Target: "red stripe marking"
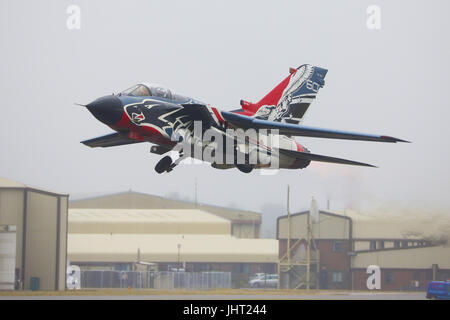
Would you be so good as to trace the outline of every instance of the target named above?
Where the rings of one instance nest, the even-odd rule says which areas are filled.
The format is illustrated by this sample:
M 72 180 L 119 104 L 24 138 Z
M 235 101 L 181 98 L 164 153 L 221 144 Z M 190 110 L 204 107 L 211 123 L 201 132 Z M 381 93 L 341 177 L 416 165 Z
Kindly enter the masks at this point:
M 301 159 L 295 159 L 291 165 L 290 166 L 291 169 L 294 169 L 299 168 L 300 165 L 303 160 Z M 295 141 L 297 149 L 297 151 L 302 152 L 304 152 L 303 146 L 301 145 L 296 141 Z
M 297 151 L 302 152 L 304 152 L 303 146 L 301 145 L 296 141 L 295 142 L 297 147 Z
M 219 122 L 223 122 L 224 121 L 217 109 L 212 107 L 211 109 L 212 109 L 217 118 L 218 118 Z

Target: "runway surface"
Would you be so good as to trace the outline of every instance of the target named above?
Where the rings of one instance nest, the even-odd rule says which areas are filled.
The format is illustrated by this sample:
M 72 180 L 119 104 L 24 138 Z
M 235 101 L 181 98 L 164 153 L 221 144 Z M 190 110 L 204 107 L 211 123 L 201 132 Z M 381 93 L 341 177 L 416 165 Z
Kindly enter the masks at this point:
M 65 295 L 20 295 L 14 296 L 0 295 L 0 300 L 422 300 L 426 299 L 424 292 L 416 292 L 412 293 L 402 292 L 379 292 L 375 293 L 369 292 L 334 292 L 307 294 L 308 293 L 292 294 L 274 294 L 270 292 L 266 294 L 216 294 L 212 295 L 204 294 L 164 294 L 160 295 L 156 294 L 124 294 L 104 295 L 100 294 L 96 295 L 75 295 L 71 294 Z

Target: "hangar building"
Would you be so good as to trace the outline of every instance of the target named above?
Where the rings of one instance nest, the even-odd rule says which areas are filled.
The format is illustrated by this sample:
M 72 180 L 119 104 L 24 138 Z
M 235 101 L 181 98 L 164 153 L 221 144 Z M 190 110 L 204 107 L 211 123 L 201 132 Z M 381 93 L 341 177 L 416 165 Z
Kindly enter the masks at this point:
M 428 282 L 432 280 L 445 280 L 450 279 L 450 246 L 448 239 L 450 232 L 450 218 L 444 215 L 438 216 L 416 215 L 374 216 L 352 213 L 344 215 L 324 211 L 320 211 L 318 223 L 311 223 L 312 246 L 310 258 L 314 263 L 311 269 L 314 273 L 312 277 L 320 289 L 344 289 L 367 290 L 367 266 L 376 264 L 381 270 L 381 290 L 425 290 Z M 277 221 L 277 239 L 279 239 L 279 255 L 281 262 L 286 262 L 288 236 L 290 240 L 290 257 L 292 261 L 301 263 L 305 261 L 305 250 L 307 235 L 308 211 L 290 215 L 290 236 L 288 226 L 288 216 L 280 216 Z M 289 287 L 297 287 L 292 275 Z
M 226 219 L 231 222 L 231 234 L 236 237 L 241 238 L 260 238 L 261 214 L 254 212 L 208 205 L 169 199 L 153 195 L 131 191 L 126 192 L 106 195 L 84 199 L 70 201 L 69 208 L 110 209 L 198 209 L 218 216 Z
M 278 259 L 278 241 L 274 239 L 258 239 L 238 238 L 231 235 L 232 221 L 198 209 L 121 209 L 71 208 L 69 212 L 69 225 L 68 254 L 70 263 L 78 266 L 83 270 L 102 270 L 129 271 L 134 269 L 136 261 L 142 261 L 149 264 L 156 264 L 159 271 L 167 271 L 173 268 L 183 267 L 187 272 L 216 271 L 232 271 L 233 280 L 258 272 L 275 273 Z
M 19 289 L 64 290 L 66 277 L 67 225 L 68 195 L 46 191 L 0 177 L 0 289 Z

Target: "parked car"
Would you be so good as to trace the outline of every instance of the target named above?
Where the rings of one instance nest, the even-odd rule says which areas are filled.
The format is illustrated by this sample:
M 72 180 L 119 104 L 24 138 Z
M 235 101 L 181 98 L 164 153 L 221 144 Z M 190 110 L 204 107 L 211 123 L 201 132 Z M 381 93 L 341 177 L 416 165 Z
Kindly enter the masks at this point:
M 266 274 L 264 273 L 256 273 L 250 276 L 249 281 L 256 279 L 258 279 L 264 276 Z
M 253 288 L 277 288 L 278 284 L 278 275 L 276 274 L 262 274 L 260 277 L 251 279 L 249 282 L 249 286 Z
M 448 281 L 433 281 L 429 282 L 426 294 L 426 298 L 431 299 L 450 299 L 450 282 Z

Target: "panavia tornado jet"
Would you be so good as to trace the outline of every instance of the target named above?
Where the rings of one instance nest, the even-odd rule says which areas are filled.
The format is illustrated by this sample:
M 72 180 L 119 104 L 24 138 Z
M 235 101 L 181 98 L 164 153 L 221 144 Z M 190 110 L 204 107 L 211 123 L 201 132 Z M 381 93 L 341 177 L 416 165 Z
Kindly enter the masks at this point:
M 258 102 L 254 103 L 240 100 L 241 109 L 230 111 L 224 111 L 192 98 L 177 94 L 162 86 L 142 83 L 134 86 L 120 93 L 102 97 L 84 106 L 98 119 L 115 131 L 103 136 L 81 142 L 90 147 L 108 147 L 147 142 L 153 143 L 149 152 L 161 155 L 174 151 L 162 158 L 156 165 L 155 169 L 158 173 L 169 172 L 184 159 L 193 158 L 208 162 L 215 168 L 220 169 L 236 168 L 247 174 L 254 169 L 267 168 L 301 169 L 306 167 L 313 161 L 374 167 L 369 164 L 312 153 L 295 140 L 295 136 L 385 142 L 409 142 L 391 136 L 359 133 L 305 126 L 302 123 L 309 106 L 316 98 L 318 91 L 323 87 L 327 70 L 322 68 L 310 65 L 303 65 L 297 68 L 290 68 L 289 75 Z

